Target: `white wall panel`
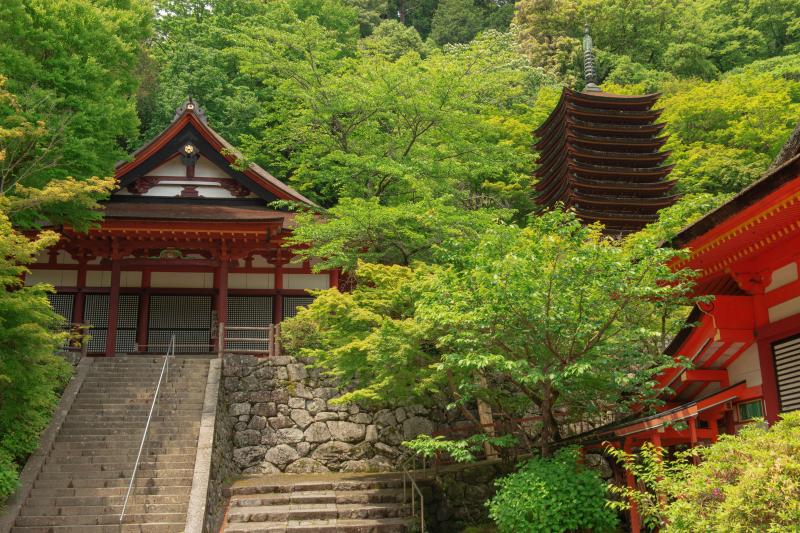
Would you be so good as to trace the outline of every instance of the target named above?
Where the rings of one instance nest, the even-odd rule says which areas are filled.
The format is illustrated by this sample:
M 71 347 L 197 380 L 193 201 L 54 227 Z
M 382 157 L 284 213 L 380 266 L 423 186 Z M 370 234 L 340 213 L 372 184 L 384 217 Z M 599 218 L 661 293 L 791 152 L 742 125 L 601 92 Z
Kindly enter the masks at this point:
M 283 274 L 283 286 L 287 289 L 325 289 L 329 288 L 329 278 L 328 274 Z
M 274 274 L 252 273 L 230 273 L 228 276 L 228 289 L 274 289 Z
M 765 289 L 765 292 L 769 292 L 788 284 L 798 279 L 798 267 L 795 261 L 773 271 L 771 282 Z
M 760 367 L 758 347 L 757 343 L 753 343 L 750 347 L 741 354 L 728 368 L 729 382 L 732 384 L 745 380 L 748 387 L 754 387 L 762 384 L 762 377 Z
M 183 272 L 151 272 L 151 287 L 156 288 L 204 288 L 208 289 L 213 288 L 213 273 Z
M 77 285 L 77 276 L 78 272 L 74 270 L 60 270 L 38 269 L 32 269 L 25 279 L 25 285 L 30 286 L 39 283 L 47 283 L 54 286 L 73 287 Z
M 769 321 L 772 323 L 794 315 L 800 313 L 800 296 L 791 299 L 769 308 L 768 311 Z

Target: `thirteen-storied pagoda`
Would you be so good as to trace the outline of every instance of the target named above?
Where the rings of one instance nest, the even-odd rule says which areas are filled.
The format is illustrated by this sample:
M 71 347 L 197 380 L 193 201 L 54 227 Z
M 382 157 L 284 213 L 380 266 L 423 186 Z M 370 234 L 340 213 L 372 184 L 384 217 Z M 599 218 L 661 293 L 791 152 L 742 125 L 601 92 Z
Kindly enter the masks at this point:
M 534 146 L 540 153 L 539 166 L 535 173 L 537 179 L 538 204 L 549 207 L 559 202 L 575 209 L 579 217 L 587 223 L 599 221 L 605 226 L 608 233 L 617 234 L 635 231 L 655 220 L 659 209 L 672 205 L 679 196 L 671 192 L 676 183 L 666 179 L 673 166 L 663 164 L 670 153 L 661 150 L 668 137 L 661 134 L 665 124 L 657 122 L 661 111 L 652 109 L 660 94 L 629 96 L 607 93 L 597 87 L 592 42 L 586 27 L 584 41 L 584 55 L 586 86 L 582 93 L 565 87 L 555 110 L 535 133 L 539 140 Z

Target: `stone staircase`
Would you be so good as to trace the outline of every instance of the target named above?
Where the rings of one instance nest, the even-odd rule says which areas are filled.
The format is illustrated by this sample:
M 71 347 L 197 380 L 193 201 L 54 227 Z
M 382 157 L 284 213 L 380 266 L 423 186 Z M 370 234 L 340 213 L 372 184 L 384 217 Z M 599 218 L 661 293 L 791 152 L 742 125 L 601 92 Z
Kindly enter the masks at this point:
M 413 531 L 409 507 L 403 504 L 403 483 L 399 474 L 323 474 L 305 475 L 277 474 L 259 478 L 252 478 L 236 482 L 231 489 L 231 499 L 223 531 L 229 533 L 404 533 Z
M 162 385 L 160 400 L 151 425 L 148 439 L 122 527 L 117 524 L 157 381 L 164 361 L 163 357 L 116 357 L 94 361 L 72 405 L 27 499 L 23 504 L 11 533 L 58 533 L 129 532 L 170 533 L 184 530 L 191 487 L 209 360 L 176 357 L 170 360 L 168 383 Z

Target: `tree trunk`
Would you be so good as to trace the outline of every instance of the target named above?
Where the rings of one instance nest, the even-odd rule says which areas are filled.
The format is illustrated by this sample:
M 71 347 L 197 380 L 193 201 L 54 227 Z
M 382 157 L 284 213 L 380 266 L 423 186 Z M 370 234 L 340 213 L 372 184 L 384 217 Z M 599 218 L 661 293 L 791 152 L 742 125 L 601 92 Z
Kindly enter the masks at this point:
M 558 436 L 558 427 L 553 413 L 554 395 L 552 390 L 548 384 L 542 387 L 542 402 L 541 406 L 542 426 L 540 451 L 542 457 L 551 457 L 553 452 L 552 444 Z

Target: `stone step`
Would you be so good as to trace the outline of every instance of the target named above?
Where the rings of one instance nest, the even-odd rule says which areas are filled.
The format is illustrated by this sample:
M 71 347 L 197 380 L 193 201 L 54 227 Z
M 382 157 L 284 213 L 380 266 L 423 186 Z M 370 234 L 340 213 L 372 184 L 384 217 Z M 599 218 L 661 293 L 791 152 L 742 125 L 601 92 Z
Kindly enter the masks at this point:
M 228 512 L 228 523 L 249 522 L 271 522 L 293 520 L 350 519 L 397 518 L 407 516 L 410 511 L 409 507 L 401 503 L 387 504 L 357 504 L 313 503 L 296 504 L 292 503 L 287 505 L 272 505 L 251 507 L 245 506 L 232 507 Z
M 124 469 L 119 470 L 93 471 L 82 472 L 80 476 L 76 476 L 75 472 L 45 471 L 41 473 L 37 479 L 37 482 L 44 482 L 61 480 L 79 482 L 89 482 L 94 481 L 96 485 L 102 485 L 102 481 L 120 479 L 129 480 L 132 474 L 133 469 L 133 465 L 129 465 Z M 170 479 L 191 477 L 193 474 L 193 468 L 179 469 L 169 469 L 163 468 L 152 471 L 148 471 L 146 475 L 137 475 L 137 479 Z
M 177 522 L 155 523 L 149 523 L 145 525 L 134 524 L 116 525 L 91 525 L 69 526 L 42 526 L 20 527 L 16 526 L 11 529 L 11 533 L 180 533 L 184 531 L 185 521 Z
M 57 456 L 51 455 L 46 458 L 45 465 L 69 465 L 79 471 L 92 465 L 105 465 L 120 462 L 124 464 L 129 464 L 136 460 L 137 454 L 132 452 L 131 454 L 104 455 L 100 456 L 94 455 L 63 455 Z M 146 455 L 143 453 L 141 465 L 169 465 L 179 463 L 193 463 L 195 459 L 195 454 L 180 454 Z
M 115 457 L 129 457 L 133 454 L 134 460 L 139 450 L 139 445 L 131 446 L 123 446 L 113 447 L 106 449 L 100 448 L 89 450 L 81 446 L 75 447 L 72 442 L 68 447 L 56 443 L 53 449 L 50 453 L 50 457 L 56 458 L 77 456 L 92 457 L 106 457 L 110 456 Z M 194 454 L 197 452 L 196 446 L 150 446 L 142 453 L 142 457 L 164 456 Z
M 138 447 L 141 437 L 141 432 L 136 432 L 131 434 L 99 435 L 62 434 L 58 436 L 59 444 L 81 443 L 84 445 L 102 445 L 103 443 L 124 445 L 127 443 Z M 183 447 L 196 445 L 197 433 L 193 434 L 187 432 L 187 436 L 179 435 L 175 436 L 156 433 L 150 434 L 147 442 L 153 445 L 166 445 Z
M 238 507 L 250 507 L 276 505 L 317 503 L 358 504 L 377 503 L 403 503 L 403 489 L 374 489 L 372 490 L 342 491 L 327 490 L 323 491 L 316 491 L 310 490 L 294 492 L 261 494 L 249 496 L 238 496 L 231 499 L 230 504 L 231 508 Z
M 272 493 L 280 493 L 304 491 L 327 491 L 331 490 L 342 491 L 360 491 L 374 489 L 402 488 L 402 478 L 393 478 L 375 479 L 365 478 L 363 479 L 345 479 L 339 480 L 333 479 L 307 480 L 294 483 L 280 482 L 268 482 L 234 486 L 230 490 L 231 495 L 248 495 Z
M 228 524 L 224 531 L 228 533 L 403 533 L 410 531 L 408 518 L 385 518 L 384 519 L 350 520 L 345 519 L 303 520 L 295 520 L 278 523 L 248 523 Z
M 48 506 L 54 507 L 77 506 L 121 506 L 124 502 L 125 493 L 121 493 L 117 496 L 58 496 L 48 497 L 39 495 L 35 500 L 25 505 Z M 181 495 L 136 495 L 132 493 L 128 501 L 128 505 L 186 505 L 189 500 L 189 494 Z
M 129 462 L 119 462 L 96 464 L 98 463 L 90 463 L 66 464 L 68 463 L 55 464 L 47 463 L 44 468 L 44 472 L 84 473 L 105 471 L 118 472 L 131 468 L 136 458 Z M 140 474 L 149 475 L 154 471 L 167 469 L 172 470 L 182 469 L 183 470 L 192 470 L 194 467 L 194 458 L 189 461 L 161 462 L 156 463 L 152 462 L 140 462 L 139 467 Z
M 66 435 L 76 433 L 86 435 L 110 435 L 123 434 L 128 435 L 142 433 L 146 426 L 146 422 L 142 424 L 132 423 L 124 423 L 108 424 L 101 422 L 93 424 L 89 423 L 65 423 L 61 429 L 61 434 Z M 157 434 L 184 434 L 188 432 L 198 430 L 200 426 L 200 421 L 185 422 L 179 426 L 171 422 L 164 422 L 150 423 L 148 433 L 152 435 Z
M 65 419 L 65 423 L 94 423 L 113 424 L 120 423 L 143 424 L 148 420 L 145 414 L 135 416 L 129 415 L 111 415 L 102 417 L 85 414 L 69 414 Z M 151 419 L 151 423 L 172 423 L 178 421 L 196 421 L 196 413 L 192 413 L 180 411 L 180 412 L 166 416 L 159 414 L 154 414 Z
M 58 506 L 44 505 L 36 501 L 34 505 L 25 504 L 21 511 L 20 516 L 73 516 L 86 515 L 90 516 L 113 515 L 119 516 L 123 506 L 122 501 L 117 505 L 89 506 L 67 505 Z M 126 515 L 186 513 L 187 503 L 171 504 L 140 504 L 129 501 L 126 510 Z
M 31 492 L 31 498 L 92 497 L 124 497 L 127 492 L 127 484 L 113 487 L 98 487 L 94 488 L 88 487 L 66 488 L 48 487 L 42 488 L 34 487 Z M 183 496 L 188 497 L 190 487 L 183 485 L 155 486 L 143 486 L 139 485 L 134 487 L 131 492 L 132 496 Z
M 58 526 L 103 525 L 115 525 L 119 524 L 119 514 L 109 515 L 86 516 L 80 515 L 70 516 L 18 516 L 16 523 L 17 526 L 45 526 L 49 527 Z M 185 521 L 185 513 L 164 513 L 126 514 L 124 522 L 128 523 L 137 524 L 162 523 L 166 522 L 176 523 L 181 521 Z
M 123 487 L 127 489 L 130 481 L 130 477 L 123 478 L 80 479 L 37 479 L 34 483 L 34 488 L 86 488 L 90 489 L 97 488 L 118 488 Z M 163 477 L 153 478 L 144 478 L 136 477 L 134 484 L 135 487 L 191 487 L 192 477 L 176 478 Z

